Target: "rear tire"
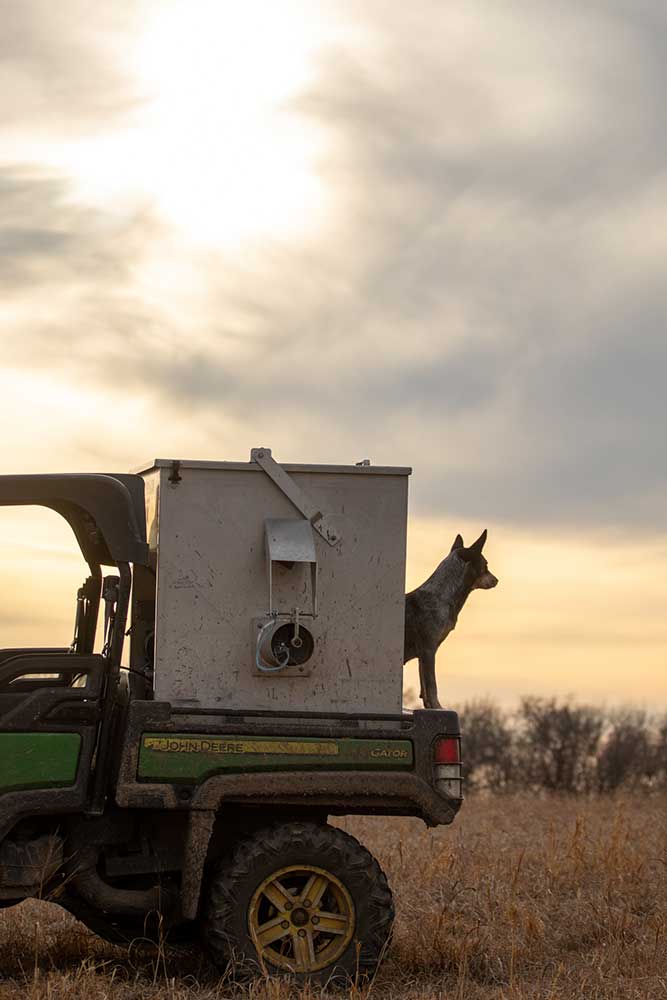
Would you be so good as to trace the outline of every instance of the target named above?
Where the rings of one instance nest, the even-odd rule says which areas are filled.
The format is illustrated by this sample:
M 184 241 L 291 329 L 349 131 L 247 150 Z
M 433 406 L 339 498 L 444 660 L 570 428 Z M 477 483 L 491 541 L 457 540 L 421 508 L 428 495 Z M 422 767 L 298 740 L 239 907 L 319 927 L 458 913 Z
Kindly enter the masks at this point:
M 242 975 L 273 974 L 292 975 L 297 981 L 323 984 L 373 975 L 389 943 L 394 916 L 393 899 L 385 877 L 376 860 L 354 837 L 330 826 L 307 822 L 291 822 L 263 829 L 237 845 L 230 857 L 217 866 L 208 884 L 203 937 L 209 954 L 219 967 Z

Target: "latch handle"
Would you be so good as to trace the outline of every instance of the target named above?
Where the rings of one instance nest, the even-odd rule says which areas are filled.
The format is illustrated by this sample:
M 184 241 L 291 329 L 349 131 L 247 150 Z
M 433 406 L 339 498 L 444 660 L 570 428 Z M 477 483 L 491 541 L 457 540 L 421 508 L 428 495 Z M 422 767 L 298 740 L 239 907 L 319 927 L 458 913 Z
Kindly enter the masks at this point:
M 342 536 L 329 515 L 323 514 L 311 500 L 288 474 L 272 457 L 271 448 L 252 448 L 250 459 L 258 464 L 281 491 L 311 524 L 314 529 L 330 546 L 334 546 L 342 540 Z

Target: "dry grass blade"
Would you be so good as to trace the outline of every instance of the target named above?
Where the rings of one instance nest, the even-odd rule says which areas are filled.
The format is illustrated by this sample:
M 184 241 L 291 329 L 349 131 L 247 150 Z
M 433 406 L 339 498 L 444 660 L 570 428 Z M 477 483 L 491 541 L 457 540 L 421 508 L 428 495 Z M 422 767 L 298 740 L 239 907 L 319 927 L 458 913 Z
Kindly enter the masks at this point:
M 416 820 L 369 818 L 343 821 L 377 856 L 392 883 L 397 907 L 396 928 L 386 959 L 373 983 L 358 983 L 337 997 L 361 1000 L 667 1000 L 667 798 L 663 795 L 624 795 L 594 798 L 538 797 L 521 795 L 470 798 L 454 827 L 428 831 Z M 131 954 L 102 942 L 53 904 L 31 901 L 0 913 L 0 999 L 110 1000 L 320 1000 L 326 993 L 265 977 L 240 987 L 214 971 L 196 950 L 134 947 Z

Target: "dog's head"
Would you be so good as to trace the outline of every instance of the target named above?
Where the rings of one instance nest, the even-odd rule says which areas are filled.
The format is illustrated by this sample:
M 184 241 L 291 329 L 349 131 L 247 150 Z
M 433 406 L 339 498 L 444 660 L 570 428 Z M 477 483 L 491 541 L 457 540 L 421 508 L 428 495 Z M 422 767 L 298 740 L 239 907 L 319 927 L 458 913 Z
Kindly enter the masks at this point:
M 469 571 L 473 576 L 473 583 L 471 589 L 490 589 L 496 586 L 499 581 L 489 570 L 487 561 L 482 552 L 487 536 L 486 528 L 477 540 L 469 547 L 465 547 L 461 534 L 457 535 L 452 546 L 451 552 L 455 552 L 458 558 L 468 564 Z

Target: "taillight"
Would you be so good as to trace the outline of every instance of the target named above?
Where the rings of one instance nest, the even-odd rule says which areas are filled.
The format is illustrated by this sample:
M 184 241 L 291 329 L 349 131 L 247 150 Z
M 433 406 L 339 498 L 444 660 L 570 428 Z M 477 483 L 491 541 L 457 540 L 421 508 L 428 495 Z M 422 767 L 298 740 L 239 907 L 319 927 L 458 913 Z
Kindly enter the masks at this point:
M 436 790 L 442 795 L 452 798 L 462 799 L 462 788 L 460 742 L 459 737 L 441 737 L 435 740 L 433 754 Z
M 459 764 L 461 759 L 460 756 L 460 741 L 458 737 L 443 737 L 436 740 L 434 747 L 434 762 L 438 764 Z

